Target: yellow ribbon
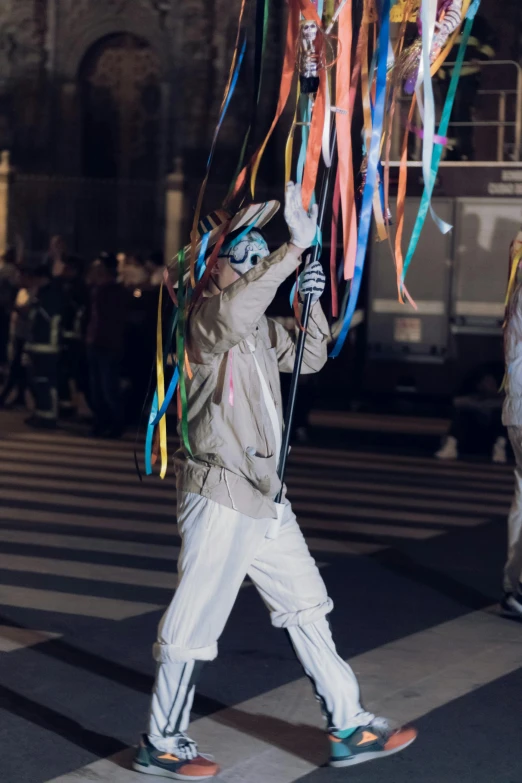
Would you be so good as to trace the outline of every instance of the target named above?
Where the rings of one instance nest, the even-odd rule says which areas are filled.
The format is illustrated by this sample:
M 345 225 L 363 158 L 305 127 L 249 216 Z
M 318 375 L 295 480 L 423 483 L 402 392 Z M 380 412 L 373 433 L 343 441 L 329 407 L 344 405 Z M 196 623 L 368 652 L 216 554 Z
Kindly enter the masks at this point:
M 160 289 L 158 305 L 157 328 L 156 353 L 157 394 L 158 396 L 158 409 L 160 410 L 163 404 L 165 397 L 165 385 L 163 359 L 162 322 L 162 312 L 163 282 Z M 166 416 L 163 416 L 159 423 L 161 463 L 160 477 L 164 479 L 167 469 L 167 439 Z
M 505 307 L 507 308 L 513 292 L 515 286 L 516 278 L 517 273 L 519 264 L 522 259 L 522 247 L 514 256 L 512 262 L 506 294 L 505 301 Z
M 285 147 L 285 183 L 291 179 L 291 175 L 294 137 L 296 127 L 298 110 L 300 95 L 300 86 L 298 81 L 296 103 L 293 120 L 287 139 Z

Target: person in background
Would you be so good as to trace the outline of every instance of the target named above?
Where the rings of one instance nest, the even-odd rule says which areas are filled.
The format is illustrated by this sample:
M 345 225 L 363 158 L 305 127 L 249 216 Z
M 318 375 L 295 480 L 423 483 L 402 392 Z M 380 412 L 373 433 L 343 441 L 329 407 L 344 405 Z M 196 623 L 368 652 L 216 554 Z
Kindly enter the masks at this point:
M 61 235 L 56 235 L 51 238 L 48 251 L 43 262 L 49 267 L 52 277 L 59 277 L 62 275 L 67 255 L 67 248 L 65 240 Z
M 11 311 L 15 301 L 17 291 L 18 277 L 18 272 L 16 266 L 16 252 L 13 248 L 9 248 L 0 258 L 0 371 L 7 365 L 10 323 Z
M 50 429 L 56 428 L 58 417 L 58 396 L 57 392 L 58 366 L 61 343 L 61 323 L 63 304 L 61 288 L 52 277 L 52 273 L 48 265 L 42 265 L 35 270 L 32 282 L 28 321 L 28 332 L 25 353 L 29 370 L 30 387 L 34 400 L 33 414 L 26 420 L 27 424 L 34 427 Z
M 504 593 L 501 605 L 504 612 L 509 615 L 522 618 L 522 436 L 522 282 L 517 282 L 512 294 L 508 285 L 508 291 L 505 324 L 505 338 L 504 342 L 506 371 L 504 384 L 505 394 L 502 416 L 503 423 L 507 428 L 515 459 L 515 491 L 508 519 L 508 555 L 504 570 Z M 522 227 L 511 246 L 510 255 L 511 272 L 509 279 L 514 281 L 522 263 Z
M 126 322 L 128 307 L 128 294 L 121 284 L 117 282 L 118 260 L 113 253 L 101 252 L 90 269 L 91 291 L 90 315 L 86 338 L 90 385 L 90 402 L 94 416 L 93 431 L 94 436 L 119 437 L 124 432 L 124 415 L 120 384 L 121 363 L 124 351 Z
M 145 263 L 145 267 L 149 275 L 149 282 L 152 287 L 156 288 L 160 286 L 163 281 L 164 273 L 164 257 L 162 251 L 154 251 L 148 255 Z
M 19 271 L 20 277 L 20 287 L 17 293 L 11 316 L 10 333 L 10 359 L 9 370 L 6 382 L 0 394 L 0 407 L 8 405 L 26 407 L 25 394 L 27 386 L 27 372 L 23 362 L 25 347 L 29 331 L 30 293 L 29 293 L 32 283 L 32 271 L 22 266 Z M 15 393 L 14 401 L 9 399 L 13 392 Z
M 507 462 L 506 448 L 507 444 L 506 433 L 501 421 L 502 397 L 498 392 L 502 381 L 503 369 L 501 363 L 493 362 L 481 367 L 466 378 L 462 387 L 461 394 L 454 399 L 452 419 L 449 433 L 443 445 L 435 454 L 436 458 L 442 460 L 458 460 L 461 449 L 472 451 L 483 450 L 484 446 L 488 449 L 493 463 L 503 464 Z
M 83 348 L 84 326 L 87 301 L 87 289 L 82 277 L 82 264 L 80 259 L 68 255 L 63 261 L 62 273 L 58 278 L 61 284 L 63 296 L 62 341 L 62 350 L 60 355 L 58 388 L 59 394 L 60 414 L 65 417 L 72 417 L 76 412 L 75 391 L 84 391 L 82 380 L 84 374 L 81 367 L 84 352 Z
M 145 264 L 141 256 L 137 253 L 131 253 L 126 255 L 124 264 L 121 270 L 120 280 L 125 287 L 131 289 L 140 289 L 148 283 L 149 277 Z

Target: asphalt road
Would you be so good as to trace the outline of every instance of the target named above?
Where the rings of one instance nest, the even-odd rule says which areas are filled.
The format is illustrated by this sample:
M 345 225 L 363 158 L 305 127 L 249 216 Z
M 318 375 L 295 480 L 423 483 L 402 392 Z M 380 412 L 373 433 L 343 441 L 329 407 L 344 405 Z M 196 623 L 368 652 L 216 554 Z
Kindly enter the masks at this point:
M 245 583 L 221 641 L 219 658 L 205 669 L 196 703 L 192 735 L 223 764 L 222 782 L 393 783 L 522 783 L 519 722 L 522 694 L 522 625 L 499 616 L 498 607 L 506 537 L 505 522 L 512 489 L 511 467 L 467 462 L 440 465 L 429 458 L 377 450 L 342 448 L 342 432 L 335 447 L 295 446 L 291 455 L 288 479 L 290 496 L 335 605 L 331 619 L 339 650 L 359 674 L 365 704 L 378 713 L 419 726 L 419 740 L 403 754 L 348 771 L 325 769 L 326 746 L 318 708 L 284 635 L 271 627 L 264 607 L 251 584 Z M 131 441 L 101 442 L 65 432 L 50 435 L 25 431 L 16 419 L 3 416 L 0 449 L 0 780 L 4 783 L 86 782 L 135 783 L 143 778 L 127 766 L 146 716 L 153 671 L 151 648 L 159 618 L 173 591 L 179 542 L 175 529 L 173 477 L 161 483 L 156 477 L 140 485 L 134 471 Z

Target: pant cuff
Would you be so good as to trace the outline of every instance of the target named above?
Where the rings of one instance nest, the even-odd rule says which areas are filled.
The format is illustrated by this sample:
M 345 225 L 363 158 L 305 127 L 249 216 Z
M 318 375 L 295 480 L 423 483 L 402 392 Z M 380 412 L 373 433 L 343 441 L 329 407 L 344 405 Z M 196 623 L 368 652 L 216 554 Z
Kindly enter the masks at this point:
M 217 642 L 206 647 L 191 649 L 187 648 L 183 648 L 173 645 L 156 642 L 153 646 L 153 656 L 156 661 L 162 663 L 182 663 L 195 660 L 209 661 L 213 660 L 217 657 L 218 651 Z
M 274 627 L 279 628 L 286 628 L 294 626 L 305 626 L 316 622 L 332 611 L 333 607 L 333 602 L 330 598 L 320 604 L 300 611 L 284 613 L 285 612 L 271 612 L 271 622 Z

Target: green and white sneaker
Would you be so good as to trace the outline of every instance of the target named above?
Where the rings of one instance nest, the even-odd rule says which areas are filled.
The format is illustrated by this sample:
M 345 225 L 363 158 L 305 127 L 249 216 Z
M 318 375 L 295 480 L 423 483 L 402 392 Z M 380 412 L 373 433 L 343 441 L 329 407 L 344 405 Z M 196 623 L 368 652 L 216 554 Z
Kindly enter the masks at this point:
M 146 735 L 142 735 L 140 744 L 133 762 L 133 770 L 143 773 L 183 781 L 197 781 L 215 777 L 219 772 L 219 767 L 214 761 L 199 754 L 196 743 L 184 734 L 180 733 L 173 738 L 173 752 L 164 752 L 155 748 L 151 743 Z
M 330 756 L 329 765 L 333 767 L 346 767 L 385 757 L 401 751 L 414 742 L 417 736 L 417 731 L 412 727 L 402 728 L 395 730 L 391 729 L 387 721 L 382 718 L 376 718 L 368 725 L 342 731 L 336 731 L 329 735 L 330 745 Z

